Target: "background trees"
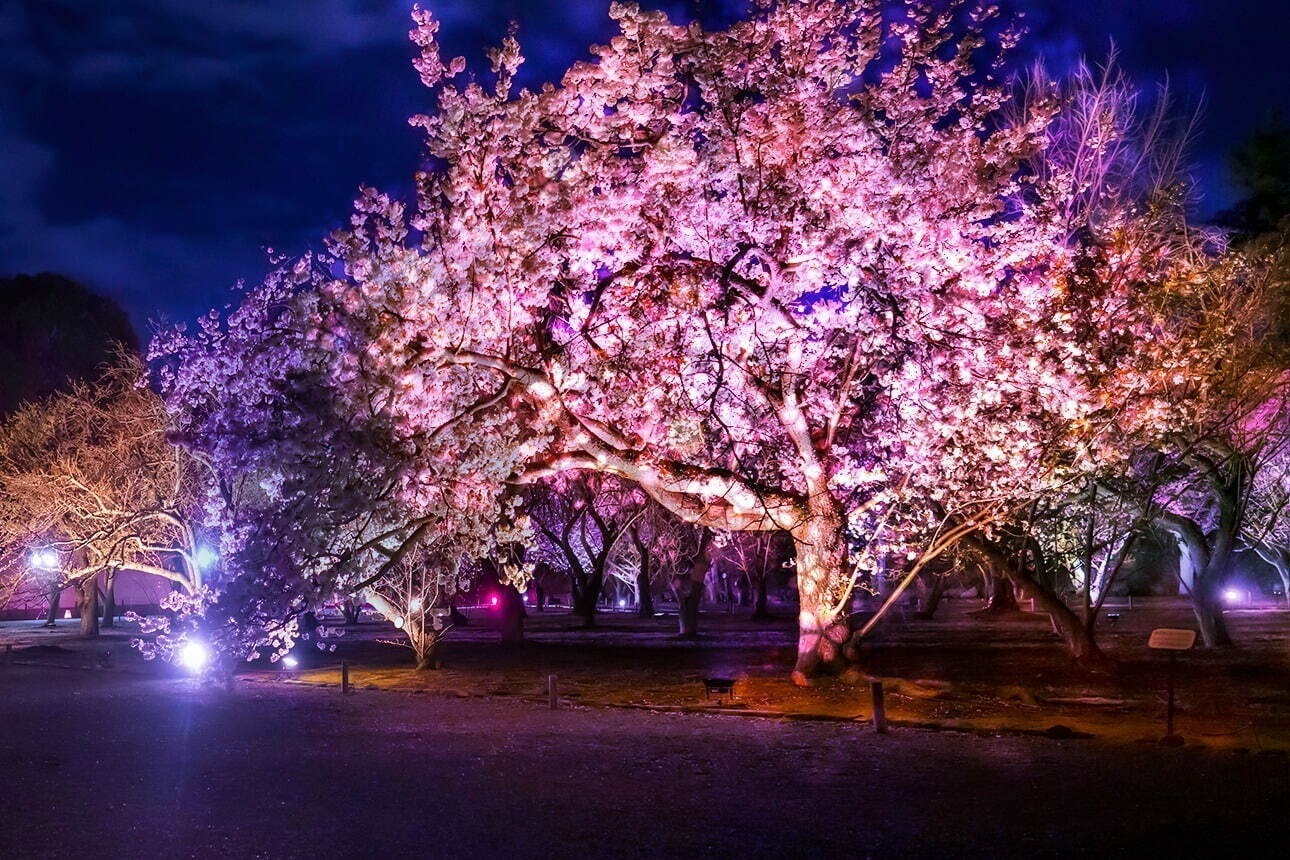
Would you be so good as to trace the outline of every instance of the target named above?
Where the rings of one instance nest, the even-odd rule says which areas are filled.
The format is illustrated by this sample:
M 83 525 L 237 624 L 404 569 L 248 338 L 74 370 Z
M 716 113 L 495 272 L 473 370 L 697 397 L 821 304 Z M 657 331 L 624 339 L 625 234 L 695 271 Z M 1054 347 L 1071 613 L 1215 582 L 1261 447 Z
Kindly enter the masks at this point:
M 21 402 L 36 400 L 66 387 L 71 381 L 93 379 L 103 366 L 113 360 L 119 348 L 137 354 L 140 345 L 128 318 L 116 302 L 94 294 L 77 282 L 55 274 L 46 273 L 0 278 L 0 366 L 6 369 L 0 376 L 0 418 L 9 415 Z
M 206 470 L 197 458 L 171 440 L 172 422 L 164 402 L 144 385 L 143 366 L 137 358 L 124 353 L 95 381 L 74 383 L 69 390 L 23 406 L 0 427 L 0 571 L 11 585 L 38 575 L 56 603 L 59 590 L 74 586 L 80 595 L 81 631 L 89 636 L 98 632 L 99 581 L 110 594 L 112 580 L 118 570 L 129 569 L 168 579 L 190 597 L 201 591 L 210 559 L 199 552 L 200 507 L 205 495 Z

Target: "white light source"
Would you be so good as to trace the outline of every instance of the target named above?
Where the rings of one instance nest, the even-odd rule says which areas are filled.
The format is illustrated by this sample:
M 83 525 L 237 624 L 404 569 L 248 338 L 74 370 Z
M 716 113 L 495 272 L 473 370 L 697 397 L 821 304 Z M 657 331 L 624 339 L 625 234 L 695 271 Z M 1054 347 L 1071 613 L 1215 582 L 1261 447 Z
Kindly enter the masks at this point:
M 1235 588 L 1228 588 L 1223 593 L 1224 602 L 1231 604 L 1239 604 L 1243 602 L 1243 593 L 1239 590 Z
M 423 600 L 419 597 L 412 597 L 408 603 L 408 610 L 411 612 L 417 612 L 423 607 Z
M 57 571 L 60 567 L 60 559 L 57 552 L 48 548 L 33 551 L 29 557 L 29 562 L 33 568 L 48 571 Z
M 625 599 L 619 599 L 617 603 L 619 608 L 625 608 L 627 604 Z
M 288 655 L 282 658 L 283 667 L 290 669 L 296 668 L 299 664 L 298 658 Z
M 398 629 L 402 629 L 404 625 L 404 619 L 402 616 L 398 616 L 393 619 L 394 626 Z
M 192 673 L 199 673 L 209 664 L 211 655 L 208 647 L 199 642 L 191 641 L 184 645 L 178 655 L 178 662 Z
M 198 567 L 204 570 L 214 566 L 218 560 L 218 555 L 210 548 L 206 546 L 199 546 L 195 553 L 195 561 Z

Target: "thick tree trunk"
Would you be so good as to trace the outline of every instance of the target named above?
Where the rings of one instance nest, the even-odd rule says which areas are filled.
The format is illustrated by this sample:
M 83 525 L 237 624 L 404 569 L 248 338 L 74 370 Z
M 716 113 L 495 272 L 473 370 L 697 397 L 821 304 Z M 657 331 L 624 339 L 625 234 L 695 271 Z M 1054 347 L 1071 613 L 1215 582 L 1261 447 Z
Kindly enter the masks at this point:
M 987 610 L 992 613 L 1013 613 L 1021 611 L 1016 596 L 1013 581 L 1008 575 L 1012 572 L 1008 570 L 1009 564 L 1005 563 L 992 569 L 991 582 L 992 588 Z
M 115 624 L 116 609 L 115 596 L 116 573 L 109 573 L 106 577 L 106 588 L 104 594 L 104 605 L 101 625 L 105 628 L 113 628 Z
M 1174 537 L 1179 546 L 1179 577 L 1185 589 L 1190 593 L 1191 603 L 1203 644 L 1210 648 L 1230 645 L 1231 641 L 1222 613 L 1221 599 L 1218 590 L 1222 576 L 1226 574 L 1230 551 L 1230 542 L 1224 534 L 1224 528 L 1220 527 L 1213 551 L 1202 530 L 1193 520 L 1168 512 L 1162 512 L 1156 522 Z
M 584 577 L 582 583 L 575 585 L 573 613 L 581 618 L 584 627 L 595 627 L 598 605 L 603 587 L 603 574 L 594 574 Z
M 920 578 L 925 586 L 919 597 L 919 603 L 917 617 L 926 620 L 932 619 L 940 603 L 946 589 L 949 577 L 938 573 L 925 572 Z
M 637 613 L 640 618 L 652 618 L 655 614 L 650 577 L 647 569 L 643 565 L 636 578 L 637 598 Z
M 679 637 L 687 639 L 693 639 L 698 637 L 699 617 L 699 612 L 704 591 L 703 586 L 694 582 L 687 577 L 681 577 L 677 587 L 679 630 Z
M 416 658 L 416 671 L 427 671 L 436 670 L 441 667 L 439 651 L 440 640 L 438 636 L 432 635 L 427 635 L 422 642 L 415 643 L 413 648 Z
M 62 589 L 56 581 L 51 588 L 50 597 L 50 602 L 43 627 L 54 627 L 57 619 L 60 605 Z
M 524 604 L 523 597 L 517 589 L 509 585 L 503 585 L 500 590 L 500 641 L 504 644 L 516 644 L 524 642 L 524 620 L 527 614 Z
M 1224 619 L 1221 598 L 1215 586 L 1208 581 L 1202 581 L 1193 587 L 1191 603 L 1203 643 L 1208 648 L 1231 646 L 1232 641 Z
M 89 577 L 81 583 L 78 590 L 79 598 L 78 604 L 80 615 L 80 634 L 85 637 L 94 637 L 99 635 L 98 592 L 96 577 Z
M 810 677 L 841 670 L 847 662 L 842 651 L 850 633 L 840 611 L 847 605 L 850 589 L 850 579 L 847 568 L 849 554 L 844 530 L 845 524 L 839 505 L 821 488 L 811 495 L 808 518 L 792 532 L 796 559 L 799 606 L 799 635 L 797 660 L 792 677 L 796 684 L 805 684 Z
M 698 550 L 692 559 L 688 570 L 673 577 L 672 583 L 678 604 L 679 637 L 689 639 L 698 638 L 699 611 L 706 588 L 706 581 L 711 565 L 708 553 L 712 534 L 705 531 L 700 538 Z

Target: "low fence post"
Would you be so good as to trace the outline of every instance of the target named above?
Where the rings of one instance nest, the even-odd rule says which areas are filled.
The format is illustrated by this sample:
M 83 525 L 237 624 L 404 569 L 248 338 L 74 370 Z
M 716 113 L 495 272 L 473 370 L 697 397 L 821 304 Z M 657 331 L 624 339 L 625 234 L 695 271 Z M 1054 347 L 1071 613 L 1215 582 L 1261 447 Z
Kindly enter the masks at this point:
M 871 686 L 871 692 L 873 712 L 873 723 L 876 734 L 887 734 L 887 722 L 885 712 L 883 685 L 881 681 L 872 681 Z

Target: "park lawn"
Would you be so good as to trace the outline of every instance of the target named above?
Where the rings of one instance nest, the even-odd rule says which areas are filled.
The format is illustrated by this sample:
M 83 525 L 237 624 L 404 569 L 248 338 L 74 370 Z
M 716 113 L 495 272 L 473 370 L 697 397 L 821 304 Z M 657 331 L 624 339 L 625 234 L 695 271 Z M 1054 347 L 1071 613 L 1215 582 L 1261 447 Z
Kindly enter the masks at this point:
M 339 639 L 335 657 L 348 660 L 351 683 L 359 695 L 380 691 L 462 697 L 508 697 L 546 706 L 549 676 L 555 675 L 561 706 L 717 711 L 794 719 L 871 720 L 871 681 L 883 682 L 887 717 L 892 724 L 968 732 L 1044 734 L 1054 737 L 1087 736 L 1117 743 L 1153 743 L 1163 735 L 1168 659 L 1145 648 L 1153 627 L 1193 627 L 1189 610 L 1180 600 L 1154 599 L 1115 609 L 1121 618 L 1102 627 L 1099 640 L 1117 663 L 1110 672 L 1088 672 L 1070 661 L 1044 615 L 1026 613 L 982 618 L 977 601 L 954 600 L 929 621 L 893 618 L 865 653 L 862 666 L 842 677 L 821 679 L 805 689 L 794 686 L 788 676 L 794 647 L 791 620 L 755 624 L 736 614 L 705 614 L 703 635 L 694 643 L 672 637 L 673 619 L 607 614 L 593 631 L 578 629 L 576 620 L 561 612 L 529 615 L 526 644 L 509 647 L 497 645 L 486 613 L 452 634 L 443 649 L 443 669 L 417 673 L 391 633 L 358 632 Z M 1290 751 L 1290 610 L 1266 608 L 1227 614 L 1238 648 L 1219 651 L 1195 650 L 1179 658 L 1177 730 L 1189 745 L 1256 752 Z M 341 683 L 338 664 L 297 672 L 251 671 L 248 681 L 332 686 Z M 735 679 L 733 702 L 706 697 L 702 681 L 709 676 Z

